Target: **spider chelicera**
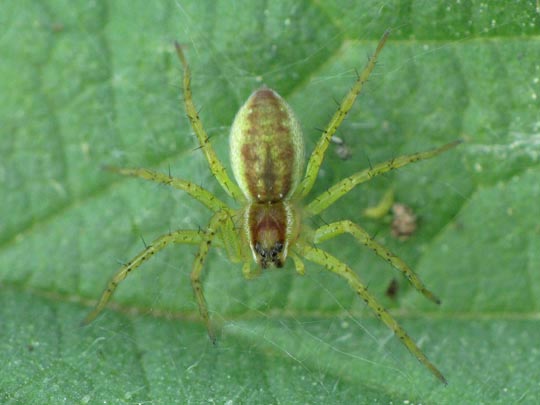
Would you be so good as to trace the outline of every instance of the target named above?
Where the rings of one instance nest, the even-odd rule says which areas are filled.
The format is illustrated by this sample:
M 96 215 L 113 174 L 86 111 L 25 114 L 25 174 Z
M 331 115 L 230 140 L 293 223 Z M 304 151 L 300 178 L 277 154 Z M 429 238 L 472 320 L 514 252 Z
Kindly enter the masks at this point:
M 215 153 L 192 100 L 190 68 L 180 46 L 175 44 L 177 53 L 184 70 L 183 89 L 186 112 L 212 173 L 229 196 L 236 201 L 240 208 L 230 207 L 208 191 L 192 182 L 144 169 L 108 168 L 122 175 L 137 177 L 171 186 L 184 191 L 204 205 L 213 213 L 205 230 L 176 230 L 157 238 L 135 257 L 120 268 L 108 284 L 95 308 L 85 319 L 86 323 L 92 321 L 104 308 L 120 282 L 143 263 L 171 243 L 194 244 L 198 247 L 191 274 L 191 282 L 201 315 L 211 340 L 216 341 L 202 289 L 201 276 L 204 263 L 211 245 L 224 249 L 231 261 L 243 263 L 242 273 L 248 280 L 255 277 L 270 266 L 282 267 L 289 256 L 293 260 L 296 271 L 302 275 L 306 271 L 302 259 L 315 263 L 345 279 L 353 290 L 398 337 L 410 352 L 440 380 L 446 384 L 445 378 L 391 315 L 371 294 L 354 271 L 334 256 L 318 247 L 319 243 L 346 233 L 370 249 L 402 273 L 418 291 L 437 304 L 440 300 L 425 287 L 421 280 L 402 260 L 372 238 L 363 228 L 347 219 L 324 225 L 314 230 L 305 224 L 310 218 L 319 214 L 359 184 L 379 175 L 417 161 L 431 158 L 456 146 L 459 140 L 428 151 L 397 157 L 347 177 L 307 203 L 302 202 L 313 186 L 331 139 L 347 114 L 375 66 L 378 57 L 388 37 L 387 31 L 379 42 L 376 50 L 331 119 L 310 156 L 304 176 L 304 142 L 300 126 L 290 106 L 274 91 L 266 87 L 256 90 L 239 110 L 232 125 L 230 136 L 230 157 L 236 184 L 228 175 L 224 166 Z

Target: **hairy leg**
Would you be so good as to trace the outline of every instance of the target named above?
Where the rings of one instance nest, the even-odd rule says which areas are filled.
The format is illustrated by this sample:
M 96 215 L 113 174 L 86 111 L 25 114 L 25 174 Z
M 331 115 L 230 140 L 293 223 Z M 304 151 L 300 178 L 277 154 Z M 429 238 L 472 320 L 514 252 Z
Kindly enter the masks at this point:
M 213 174 L 225 191 L 237 201 L 244 201 L 244 197 L 238 186 L 231 180 L 226 171 L 225 168 L 212 147 L 208 136 L 204 128 L 193 102 L 191 88 L 191 72 L 187 61 L 179 44 L 175 43 L 176 52 L 182 64 L 184 70 L 183 91 L 186 112 L 192 127 L 198 139 L 202 150 L 207 160 Z
M 94 320 L 105 307 L 120 283 L 134 270 L 155 254 L 163 249 L 171 243 L 190 244 L 196 244 L 201 242 L 204 237 L 204 231 L 179 230 L 159 237 L 152 242 L 141 252 L 131 260 L 120 268 L 112 278 L 103 292 L 94 310 L 87 315 L 82 324 L 87 324 Z
M 368 233 L 358 225 L 348 220 L 345 220 L 325 225 L 315 230 L 314 243 L 318 243 L 335 237 L 344 233 L 347 233 L 354 237 L 359 243 L 363 244 L 389 263 L 395 268 L 404 274 L 414 287 L 427 298 L 435 303 L 440 304 L 440 300 L 432 292 L 427 289 L 416 273 L 412 271 L 408 265 L 401 259 L 388 250 L 388 249 L 370 237 Z
M 447 384 L 446 379 L 432 362 L 428 358 L 405 331 L 382 305 L 370 294 L 357 275 L 346 265 L 333 256 L 323 250 L 308 245 L 302 242 L 298 242 L 295 248 L 299 254 L 308 260 L 321 265 L 328 270 L 347 280 L 350 286 L 375 313 L 395 334 L 412 354 L 434 375 L 443 383 Z
M 204 263 L 211 245 L 219 229 L 227 219 L 229 214 L 225 209 L 214 214 L 206 230 L 201 239 L 199 246 L 199 250 L 194 261 L 191 274 L 191 281 L 192 285 L 198 305 L 200 314 L 207 328 L 208 334 L 212 342 L 215 343 L 216 339 L 215 334 L 210 322 L 210 319 L 200 277 L 203 269 Z
M 122 175 L 136 177 L 155 182 L 171 186 L 184 191 L 213 211 L 217 211 L 226 207 L 224 203 L 208 191 L 192 182 L 172 177 L 171 176 L 145 169 L 141 169 L 137 168 L 133 169 L 127 168 L 122 168 L 107 166 L 105 169 Z
M 375 66 L 378 57 L 388 38 L 389 31 L 386 31 L 380 41 L 373 56 L 369 59 L 368 63 L 357 79 L 355 83 L 348 93 L 341 102 L 336 112 L 331 119 L 316 146 L 308 162 L 305 177 L 298 186 L 293 198 L 296 199 L 305 197 L 311 189 L 316 179 L 326 151 L 331 139 L 352 107 L 356 99 L 370 75 Z
M 346 194 L 359 184 L 368 181 L 374 177 L 418 161 L 432 158 L 458 145 L 462 142 L 458 140 L 445 145 L 441 147 L 426 151 L 398 157 L 376 165 L 372 168 L 354 174 L 342 180 L 314 199 L 306 208 L 306 214 L 310 215 L 314 215 L 318 214 L 327 208 L 340 198 Z

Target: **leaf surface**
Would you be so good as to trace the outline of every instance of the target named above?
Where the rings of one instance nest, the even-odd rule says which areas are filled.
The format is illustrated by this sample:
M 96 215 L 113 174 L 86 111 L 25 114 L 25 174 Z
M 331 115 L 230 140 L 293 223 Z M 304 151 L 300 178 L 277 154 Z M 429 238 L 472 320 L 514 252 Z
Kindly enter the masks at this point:
M 0 403 L 116 402 L 323 403 L 487 403 L 532 402 L 540 395 L 539 376 L 540 201 L 540 15 L 533 2 L 465 1 L 448 4 L 420 1 L 390 2 L 210 2 L 77 2 L 28 0 L 4 4 L 1 15 L 0 106 L 0 359 Z M 291 265 L 248 282 L 242 278 L 240 265 L 229 262 L 223 252 L 215 251 L 208 257 L 204 285 L 210 312 L 222 331 L 216 347 L 209 342 L 190 289 L 189 274 L 196 248 L 175 245 L 152 259 L 122 283 L 106 313 L 88 327 L 78 326 L 115 270 L 152 240 L 172 229 L 204 229 L 210 217 L 208 210 L 181 192 L 155 184 L 116 176 L 101 169 L 106 165 L 150 168 L 191 180 L 228 201 L 211 175 L 181 106 L 181 72 L 172 43 L 179 40 L 192 67 L 194 100 L 217 153 L 229 168 L 227 136 L 234 114 L 251 92 L 265 83 L 286 97 L 302 122 L 309 154 L 334 110 L 387 28 L 393 30 L 375 71 L 338 133 L 351 151 L 351 159 L 342 161 L 331 144 L 312 197 L 354 172 L 399 155 L 424 150 L 460 138 L 466 142 L 437 159 L 412 165 L 358 187 L 313 221 L 314 226 L 345 218 L 358 222 L 412 266 L 444 303 L 435 308 L 383 261 L 345 235 L 322 246 L 352 266 L 450 381 L 443 388 L 401 345 L 342 280 L 309 263 L 305 277 L 296 275 Z M 361 217 L 363 208 L 376 204 L 390 186 L 395 190 L 396 200 L 410 206 L 419 218 L 417 232 L 405 243 L 392 238 L 388 218 L 377 221 Z M 393 277 L 400 286 L 394 299 L 384 294 Z

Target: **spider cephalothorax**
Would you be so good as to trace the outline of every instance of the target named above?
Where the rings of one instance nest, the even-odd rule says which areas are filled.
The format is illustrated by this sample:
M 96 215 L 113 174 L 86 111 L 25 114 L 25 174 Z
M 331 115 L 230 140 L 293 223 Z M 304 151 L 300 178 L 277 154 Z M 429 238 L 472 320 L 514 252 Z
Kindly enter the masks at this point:
M 245 221 L 244 225 L 249 243 L 254 259 L 263 269 L 271 265 L 278 267 L 282 267 L 287 257 L 289 245 L 295 242 L 298 235 L 299 217 L 296 211 L 290 203 L 286 201 L 269 203 L 249 203 L 245 212 Z
M 403 329 L 366 288 L 357 274 L 347 265 L 328 252 L 318 247 L 319 243 L 346 233 L 381 257 L 404 275 L 419 292 L 438 304 L 438 298 L 426 288 L 420 279 L 403 261 L 374 239 L 358 225 L 348 220 L 333 222 L 313 230 L 301 225 L 309 218 L 322 212 L 360 183 L 365 182 L 376 176 L 417 161 L 431 158 L 455 146 L 460 142 L 453 142 L 435 149 L 394 158 L 356 173 L 337 183 L 308 203 L 303 201 L 313 186 L 331 139 L 347 114 L 375 66 L 375 62 L 389 35 L 385 33 L 371 59 L 339 106 L 323 133 L 310 157 L 304 174 L 304 142 L 299 123 L 289 105 L 274 91 L 265 87 L 255 91 L 237 113 L 231 129 L 230 150 L 231 161 L 236 183 L 231 180 L 211 145 L 192 99 L 190 70 L 180 46 L 176 44 L 177 53 L 184 68 L 183 90 L 186 112 L 214 177 L 241 208 L 231 207 L 203 188 L 192 182 L 144 169 L 109 169 L 121 174 L 138 177 L 172 186 L 186 192 L 207 207 L 213 213 L 206 230 L 179 230 L 167 233 L 155 240 L 117 272 L 107 286 L 94 310 L 86 317 L 86 322 L 91 321 L 103 310 L 119 283 L 145 261 L 171 243 L 197 244 L 198 250 L 191 273 L 191 280 L 200 313 L 204 321 L 211 339 L 215 339 L 202 288 L 201 275 L 210 246 L 217 239 L 217 246 L 223 248 L 232 262 L 243 262 L 243 276 L 251 279 L 261 272 L 252 270 L 253 258 L 259 269 L 283 266 L 287 258 L 291 256 L 298 274 L 304 274 L 305 268 L 302 259 L 318 264 L 346 280 L 351 287 L 388 327 L 395 333 L 411 353 L 441 381 L 446 382 L 444 377 Z

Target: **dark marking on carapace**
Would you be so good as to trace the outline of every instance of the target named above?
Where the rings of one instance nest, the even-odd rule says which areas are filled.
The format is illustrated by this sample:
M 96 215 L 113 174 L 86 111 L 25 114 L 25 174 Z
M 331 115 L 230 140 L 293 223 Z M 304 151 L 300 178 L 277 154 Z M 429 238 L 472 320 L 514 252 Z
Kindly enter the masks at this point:
M 250 243 L 259 264 L 263 268 L 270 266 L 282 267 L 286 258 L 284 255 L 284 249 L 286 244 L 287 232 L 290 225 L 288 222 L 287 211 L 283 203 L 269 204 L 270 203 L 259 204 L 255 203 L 250 205 L 248 209 L 247 224 L 249 228 L 251 238 Z

